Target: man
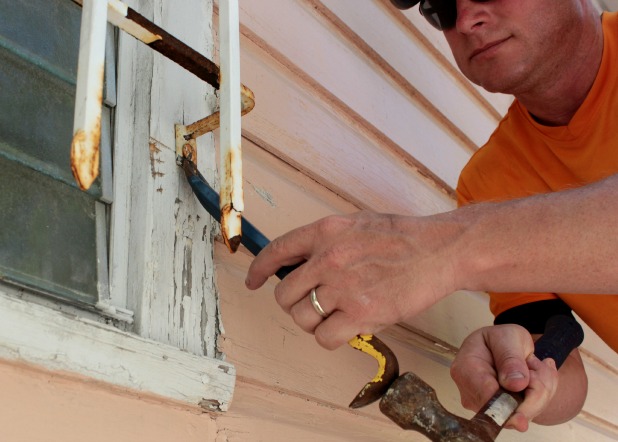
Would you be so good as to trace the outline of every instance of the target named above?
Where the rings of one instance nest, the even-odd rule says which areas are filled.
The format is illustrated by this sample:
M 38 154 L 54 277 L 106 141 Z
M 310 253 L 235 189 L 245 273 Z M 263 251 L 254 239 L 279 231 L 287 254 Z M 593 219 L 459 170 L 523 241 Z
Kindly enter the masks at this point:
M 618 17 L 609 13 L 600 17 L 590 0 L 459 0 L 450 2 L 422 1 L 420 6 L 427 19 L 443 31 L 461 71 L 474 82 L 493 92 L 513 93 L 516 100 L 490 140 L 477 152 L 461 174 L 458 191 L 460 210 L 426 217 L 410 217 L 362 212 L 354 215 L 330 217 L 290 232 L 272 242 L 251 264 L 245 285 L 256 290 L 281 266 L 307 261 L 276 286 L 275 299 L 303 330 L 314 333 L 318 344 L 333 350 L 358 333 L 373 333 L 419 313 L 458 289 L 489 291 L 497 324 L 477 331 L 466 339 L 451 369 L 466 408 L 478 409 L 500 384 L 513 391 L 526 390 L 526 399 L 506 426 L 525 432 L 530 420 L 543 424 L 563 423 L 579 412 L 586 395 L 586 377 L 578 350 L 573 351 L 558 374 L 552 360 L 540 361 L 533 356 L 533 337 L 540 333 L 545 320 L 554 313 L 576 311 L 614 350 L 618 350 L 618 296 L 607 296 L 618 293 L 618 240 L 614 220 L 618 219 L 618 132 Z

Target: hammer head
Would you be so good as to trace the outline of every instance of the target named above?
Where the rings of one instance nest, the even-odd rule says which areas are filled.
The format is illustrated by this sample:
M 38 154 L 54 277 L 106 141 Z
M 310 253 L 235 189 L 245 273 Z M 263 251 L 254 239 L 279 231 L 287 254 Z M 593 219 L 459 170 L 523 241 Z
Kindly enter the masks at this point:
M 380 404 L 381 411 L 403 429 L 420 432 L 434 442 L 490 442 L 495 440 L 495 435 L 490 435 L 484 422 L 470 421 L 450 413 L 439 403 L 434 389 L 413 373 L 408 372 L 400 376 L 382 398 Z

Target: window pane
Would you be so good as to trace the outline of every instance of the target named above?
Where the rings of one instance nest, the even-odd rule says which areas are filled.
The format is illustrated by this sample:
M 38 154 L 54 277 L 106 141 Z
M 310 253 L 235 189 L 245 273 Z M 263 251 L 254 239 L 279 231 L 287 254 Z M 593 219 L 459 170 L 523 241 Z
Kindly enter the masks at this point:
M 36 0 L 20 1 L 13 5 L 7 0 L 0 0 L 0 4 L 8 3 L 1 8 L 3 12 L 0 18 L 0 37 L 3 43 L 0 49 L 0 136 L 1 148 L 5 156 L 53 176 L 71 185 L 75 185 L 70 168 L 70 147 L 72 135 L 73 114 L 80 17 L 81 9 L 68 0 Z M 62 25 L 56 28 L 52 25 L 56 20 Z M 97 183 L 93 193 L 99 192 Z
M 55 296 L 92 304 L 96 303 L 98 296 L 95 204 L 102 192 L 99 178 L 87 193 L 79 190 L 70 170 L 70 150 L 72 133 L 81 9 L 70 0 L 0 0 L 0 279 L 40 289 Z M 104 112 L 104 118 L 111 119 L 111 112 Z M 102 126 L 108 126 L 110 121 L 104 121 Z
M 95 201 L 86 194 L 74 188 L 61 184 L 49 177 L 0 157 L 0 257 L 0 278 L 26 285 L 38 287 L 58 295 L 77 299 L 84 302 L 93 303 L 97 300 L 96 234 L 95 225 Z

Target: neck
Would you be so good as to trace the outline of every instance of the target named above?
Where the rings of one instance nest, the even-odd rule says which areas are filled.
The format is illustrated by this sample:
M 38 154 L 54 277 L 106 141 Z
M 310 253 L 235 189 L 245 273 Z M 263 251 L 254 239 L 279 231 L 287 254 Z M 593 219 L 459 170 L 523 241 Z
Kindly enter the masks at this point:
M 539 123 L 550 126 L 563 126 L 569 123 L 586 98 L 596 78 L 601 63 L 603 51 L 603 38 L 602 27 L 600 18 L 596 15 L 588 20 L 576 45 L 568 60 L 561 66 L 559 75 L 555 75 L 549 82 L 544 82 L 538 87 L 515 94 L 516 97 Z

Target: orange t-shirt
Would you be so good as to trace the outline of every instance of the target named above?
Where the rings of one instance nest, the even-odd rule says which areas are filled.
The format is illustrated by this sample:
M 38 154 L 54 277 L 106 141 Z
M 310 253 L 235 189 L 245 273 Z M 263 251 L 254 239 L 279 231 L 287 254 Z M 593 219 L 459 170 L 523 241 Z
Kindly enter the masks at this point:
M 517 99 L 513 104 L 487 143 L 475 153 L 460 175 L 457 191 L 459 205 L 484 201 L 501 201 L 585 185 L 602 179 L 618 172 L 618 13 L 604 13 L 602 17 L 604 44 L 602 62 L 596 79 L 587 97 L 568 125 L 559 127 L 548 127 L 537 123 Z M 544 293 L 490 293 L 490 307 L 493 314 L 497 315 L 516 306 L 536 301 L 560 298 L 610 346 L 618 352 L 618 295 L 583 295 Z

